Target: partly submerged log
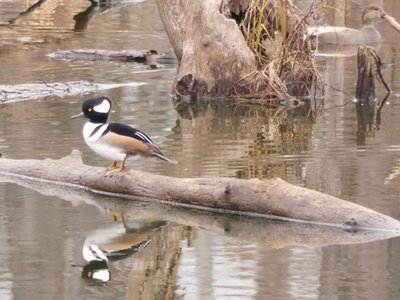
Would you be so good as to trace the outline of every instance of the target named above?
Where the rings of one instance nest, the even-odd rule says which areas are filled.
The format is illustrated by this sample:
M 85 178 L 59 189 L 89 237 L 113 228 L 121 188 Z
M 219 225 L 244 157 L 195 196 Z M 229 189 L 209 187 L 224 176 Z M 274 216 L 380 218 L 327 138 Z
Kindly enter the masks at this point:
M 134 82 L 119 84 L 105 84 L 93 83 L 86 81 L 70 81 L 72 82 L 40 83 L 9 85 L 0 85 L 0 102 L 14 102 L 48 97 L 51 96 L 63 97 L 68 96 L 83 95 L 89 93 L 97 92 L 102 90 L 106 90 L 124 86 L 138 86 L 145 83 Z
M 167 63 L 175 63 L 176 59 L 175 55 L 172 51 L 168 51 L 164 53 L 159 54 L 154 50 L 125 50 L 115 51 L 111 50 L 91 49 L 77 49 L 73 50 L 66 50 L 54 52 L 47 55 L 52 58 L 68 60 L 88 60 L 92 61 L 101 60 L 120 61 L 125 62 L 133 62 L 144 63 L 148 62 Z
M 390 217 L 353 203 L 315 191 L 292 185 L 280 179 L 266 180 L 251 179 L 247 180 L 231 178 L 174 178 L 146 173 L 132 170 L 118 173 L 111 173 L 101 168 L 84 165 L 81 160 L 81 154 L 75 150 L 71 155 L 59 160 L 46 159 L 42 160 L 17 160 L 1 158 L 0 165 L 0 174 L 11 174 L 40 180 L 68 186 L 82 187 L 98 193 L 135 198 L 136 197 L 151 199 L 156 202 L 184 207 L 223 212 L 246 214 L 257 216 L 276 216 L 314 223 L 338 226 L 353 230 L 355 228 L 372 228 L 376 229 L 400 231 L 400 222 Z
M 96 207 L 102 211 L 122 220 L 129 228 L 132 223 L 140 224 L 144 227 L 151 228 L 152 224 L 159 224 L 166 221 L 184 226 L 205 230 L 234 239 L 261 244 L 271 248 L 298 247 L 318 247 L 330 245 L 359 244 L 396 237 L 400 234 L 400 231 L 380 230 L 373 230 L 335 226 L 320 226 L 313 224 L 307 224 L 303 222 L 289 222 L 275 218 L 271 218 L 247 216 L 235 216 L 202 210 L 184 209 L 176 205 L 171 205 L 156 203 L 152 200 L 144 201 L 132 196 L 127 199 L 103 195 L 79 188 L 75 185 L 57 184 L 51 181 L 45 181 L 17 175 L 3 175 L 0 171 L 0 182 L 11 182 L 38 192 L 44 195 L 57 197 L 74 204 L 84 203 Z M 118 227 L 123 228 L 123 224 L 111 223 L 105 226 L 116 235 L 121 232 Z

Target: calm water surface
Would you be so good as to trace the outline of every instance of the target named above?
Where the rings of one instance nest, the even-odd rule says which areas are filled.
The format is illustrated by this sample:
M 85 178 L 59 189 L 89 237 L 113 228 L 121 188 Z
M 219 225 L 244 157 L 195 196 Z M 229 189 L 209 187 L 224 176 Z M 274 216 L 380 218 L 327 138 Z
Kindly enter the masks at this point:
M 399 35 L 384 24 L 378 25 L 385 39 L 379 51 L 383 61 L 394 64 L 384 75 L 394 92 L 382 111 L 379 125 L 361 121 L 361 112 L 347 95 L 329 88 L 324 99 L 318 102 L 315 109 L 303 108 L 275 116 L 275 112 L 252 106 L 234 106 L 202 100 L 175 103 L 170 96 L 170 88 L 176 72 L 176 65 L 149 66 L 144 64 L 97 61 L 66 61 L 51 59 L 45 55 L 58 50 L 75 49 L 155 49 L 162 52 L 170 48 L 154 1 L 106 1 L 112 4 L 90 8 L 89 1 L 47 1 L 40 7 L 21 16 L 35 1 L 0 1 L 0 84 L 58 82 L 85 80 L 96 83 L 144 83 L 139 86 L 126 86 L 97 93 L 60 98 L 52 97 L 14 103 L 0 103 L 0 152 L 11 158 L 58 159 L 79 148 L 86 164 L 106 167 L 110 164 L 88 150 L 81 136 L 82 120 L 71 120 L 70 116 L 79 113 L 82 99 L 102 95 L 110 97 L 114 103 L 111 119 L 125 122 L 146 132 L 179 164 L 172 166 L 158 160 L 138 160 L 127 163 L 128 167 L 176 177 L 200 177 L 223 176 L 243 178 L 266 178 L 278 176 L 294 184 L 305 186 L 363 205 L 400 219 L 399 195 L 400 171 L 400 111 Z M 366 242 L 371 234 L 272 221 L 183 210 L 137 201 L 126 202 L 73 189 L 68 190 L 27 181 L 18 183 L 0 183 L 0 299 L 354 299 L 400 299 L 400 238 Z M 355 94 L 355 60 L 354 56 L 341 58 L 317 58 L 322 75 L 330 86 Z M 359 26 L 360 8 L 352 2 L 345 15 L 329 14 L 326 19 L 339 25 Z M 90 263 L 90 249 L 95 252 L 97 247 L 109 250 L 108 263 Z M 388 13 L 400 20 L 395 0 L 383 3 Z M 379 86 L 378 94 L 381 99 L 385 92 Z M 311 1 L 298 1 L 306 5 Z

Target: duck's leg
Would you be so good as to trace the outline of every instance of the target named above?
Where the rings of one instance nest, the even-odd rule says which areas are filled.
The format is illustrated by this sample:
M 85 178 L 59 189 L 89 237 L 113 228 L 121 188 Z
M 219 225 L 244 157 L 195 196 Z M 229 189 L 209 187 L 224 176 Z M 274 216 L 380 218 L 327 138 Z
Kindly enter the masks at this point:
M 121 163 L 120 167 L 117 167 L 116 164 L 115 160 L 113 163 L 113 166 L 115 162 L 115 167 L 112 169 L 108 171 L 112 173 L 117 173 L 123 171 L 125 169 L 125 165 L 124 167 L 125 162 L 129 155 L 125 155 L 125 156 Z
M 113 161 L 110 167 L 109 166 L 106 170 L 110 172 L 111 171 L 113 171 L 117 169 L 117 162 L 115 161 Z
M 125 165 L 124 167 L 126 159 L 128 158 L 128 154 L 126 154 L 122 162 L 121 161 L 121 165 L 120 169 L 122 172 L 125 168 Z

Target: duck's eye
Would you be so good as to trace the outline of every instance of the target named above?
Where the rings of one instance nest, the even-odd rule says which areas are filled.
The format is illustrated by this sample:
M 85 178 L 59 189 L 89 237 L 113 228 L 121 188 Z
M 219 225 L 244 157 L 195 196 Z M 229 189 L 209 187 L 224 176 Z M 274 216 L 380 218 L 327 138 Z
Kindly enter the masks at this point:
M 88 112 L 92 112 L 92 108 L 88 108 Z

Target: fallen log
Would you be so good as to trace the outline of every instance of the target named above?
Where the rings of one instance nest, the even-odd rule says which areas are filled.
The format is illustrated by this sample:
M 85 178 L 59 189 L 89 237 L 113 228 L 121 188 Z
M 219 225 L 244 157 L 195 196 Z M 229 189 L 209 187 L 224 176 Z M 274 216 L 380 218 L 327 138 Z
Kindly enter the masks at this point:
M 125 86 L 138 86 L 145 83 L 134 82 L 119 84 L 105 84 L 93 83 L 86 81 L 70 81 L 72 82 L 40 83 L 27 84 L 7 85 L 0 85 L 0 104 L 3 102 L 15 102 L 48 97 L 53 96 L 61 97 L 81 95 Z
M 82 187 L 99 193 L 119 196 L 147 198 L 160 203 L 219 212 L 245 214 L 256 216 L 277 216 L 312 223 L 337 226 L 349 229 L 360 228 L 371 228 L 375 229 L 400 231 L 400 222 L 390 217 L 359 205 L 328 195 L 315 191 L 292 185 L 280 179 L 265 180 L 251 179 L 247 180 L 231 178 L 175 178 L 131 170 L 118 173 L 111 173 L 102 168 L 87 166 L 82 163 L 80 152 L 75 150 L 68 156 L 58 160 L 47 159 L 43 160 L 15 160 L 2 157 L 0 163 L 0 174 L 6 175 L 11 174 L 35 178 L 60 184 Z
M 218 234 L 222 234 L 233 239 L 266 245 L 270 248 L 278 249 L 288 247 L 320 247 L 330 245 L 358 244 L 397 237 L 400 232 L 385 230 L 374 230 L 351 228 L 344 228 L 336 226 L 321 226 L 299 222 L 289 222 L 275 218 L 271 218 L 248 216 L 236 216 L 195 209 L 183 209 L 179 206 L 156 203 L 151 200 L 145 201 L 135 197 L 112 197 L 93 192 L 83 187 L 79 187 L 75 185 L 57 184 L 51 181 L 44 181 L 36 178 L 10 174 L 5 176 L 0 173 L 0 182 L 11 182 L 40 193 L 47 196 L 54 196 L 75 204 L 84 203 L 96 207 L 101 211 L 123 220 L 128 226 L 131 222 L 145 224 L 163 221 L 204 230 Z M 107 224 L 115 228 L 116 223 Z M 123 228 L 122 224 L 118 225 Z
M 57 59 L 70 60 L 88 60 L 92 61 L 103 60 L 117 61 L 128 62 L 136 62 L 143 63 L 147 62 L 168 63 L 176 63 L 176 57 L 173 51 L 168 51 L 164 53 L 159 54 L 154 50 L 129 50 L 115 51 L 111 50 L 91 49 L 76 49 L 74 50 L 67 50 L 59 51 L 48 54 L 49 57 Z

